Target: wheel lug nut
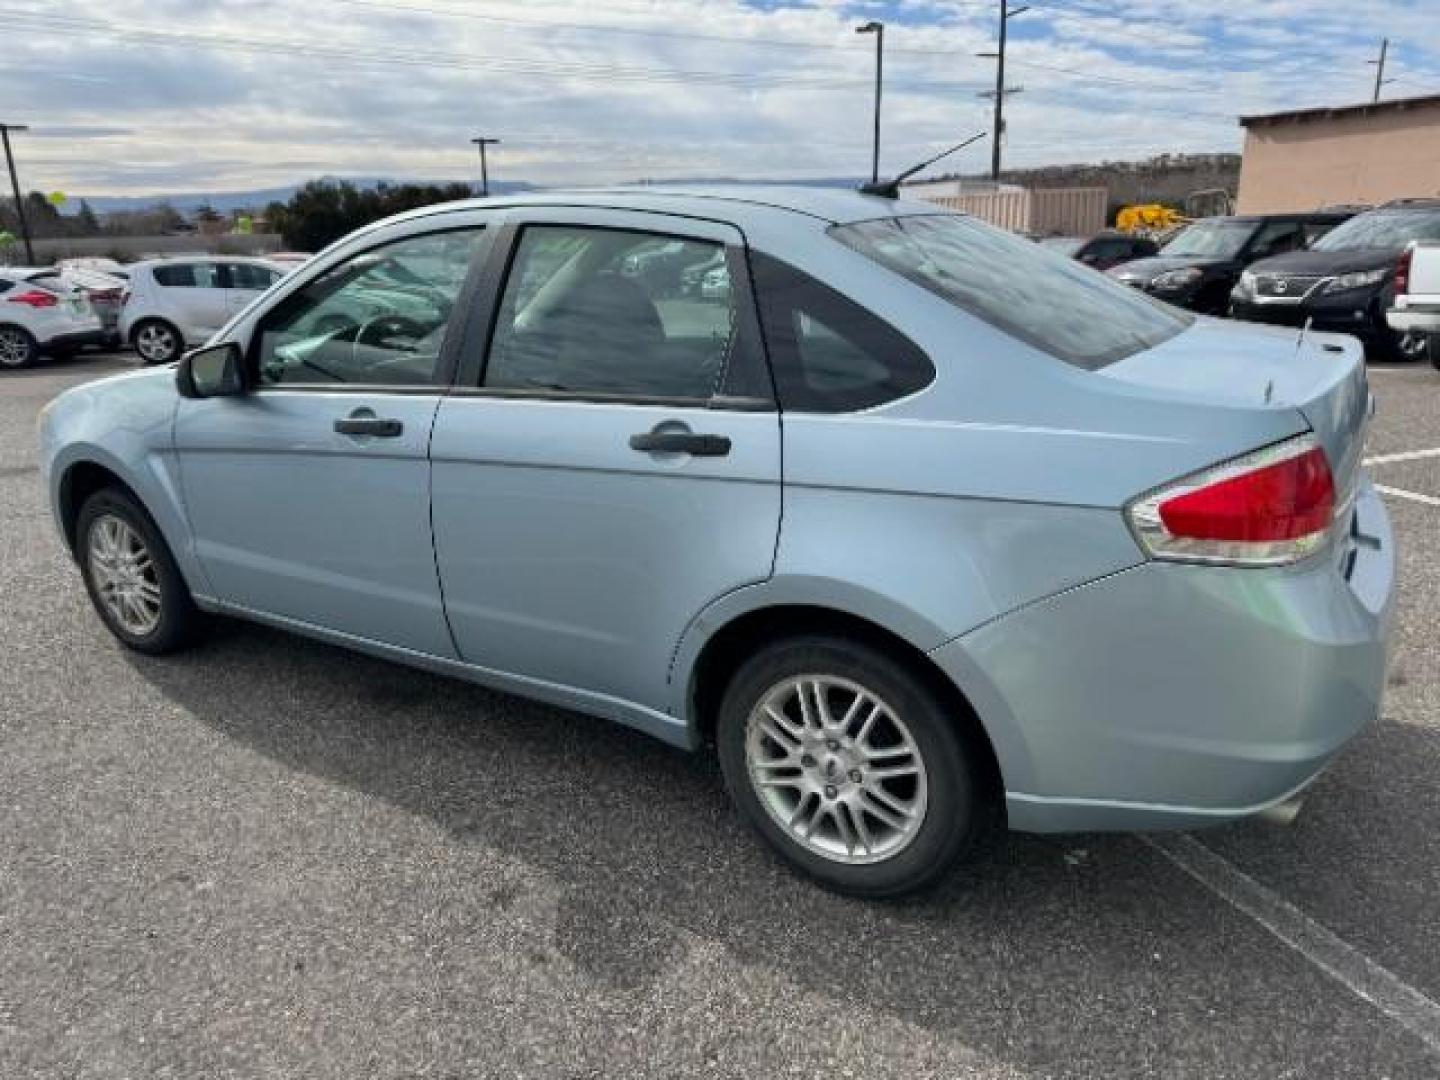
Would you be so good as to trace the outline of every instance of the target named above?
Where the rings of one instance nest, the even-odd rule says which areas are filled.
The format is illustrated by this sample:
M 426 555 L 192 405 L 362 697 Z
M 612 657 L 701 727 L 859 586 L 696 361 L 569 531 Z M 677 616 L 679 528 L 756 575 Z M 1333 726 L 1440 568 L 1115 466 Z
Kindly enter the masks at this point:
M 859 769 L 852 769 L 849 773 L 849 779 L 854 783 L 860 783 L 862 780 L 862 775 Z
M 816 765 L 816 761 L 814 757 L 807 753 L 808 754 L 803 754 L 800 760 L 803 767 L 812 768 Z
M 831 785 L 825 785 L 824 792 L 827 799 L 834 799 L 837 795 L 837 790 L 835 786 Z
M 827 749 L 833 752 L 839 750 L 839 742 L 833 739 L 831 739 L 826 742 Z

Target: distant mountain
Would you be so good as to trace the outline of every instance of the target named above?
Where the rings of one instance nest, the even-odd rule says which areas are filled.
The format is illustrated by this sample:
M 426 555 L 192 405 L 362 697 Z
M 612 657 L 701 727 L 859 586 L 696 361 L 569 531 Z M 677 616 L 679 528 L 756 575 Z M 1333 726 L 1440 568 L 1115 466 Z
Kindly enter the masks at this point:
M 149 209 L 167 203 L 183 214 L 189 214 L 203 206 L 208 206 L 222 214 L 248 209 L 259 209 L 273 201 L 287 202 L 301 185 L 293 184 L 288 186 L 238 191 L 161 193 L 131 196 L 70 195 L 61 211 L 66 214 L 78 213 L 82 199 L 98 214 Z M 729 177 L 688 177 L 652 181 L 656 185 L 788 184 L 835 188 L 851 188 L 859 185 L 861 179 L 836 177 L 820 178 L 778 178 L 759 180 L 741 180 Z M 491 193 L 500 195 L 539 190 L 543 187 L 523 181 L 491 181 Z M 343 180 L 359 187 L 372 187 L 382 183 L 430 183 L 438 181 L 406 180 L 368 177 L 337 177 L 328 179 Z M 637 181 L 642 186 L 651 181 Z
M 206 205 L 223 214 L 238 210 L 262 208 L 272 201 L 288 201 L 302 185 L 294 184 L 288 186 L 240 191 L 161 193 L 131 196 L 98 196 L 70 195 L 62 209 L 62 213 L 77 214 L 82 201 L 87 202 L 97 214 L 119 211 L 145 210 L 167 203 L 182 213 L 190 213 Z M 410 180 L 399 181 L 386 178 L 343 177 L 328 178 L 347 182 L 359 187 L 372 187 L 382 183 L 393 185 L 403 183 L 441 183 L 438 181 Z M 523 182 L 491 181 L 492 194 L 505 194 L 521 191 L 534 190 L 534 186 Z

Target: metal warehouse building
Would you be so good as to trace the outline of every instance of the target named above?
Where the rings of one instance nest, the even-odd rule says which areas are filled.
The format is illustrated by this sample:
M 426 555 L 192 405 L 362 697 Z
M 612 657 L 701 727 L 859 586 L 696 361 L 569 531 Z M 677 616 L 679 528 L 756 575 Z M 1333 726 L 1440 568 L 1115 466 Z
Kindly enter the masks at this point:
M 1246 134 L 1238 194 L 1238 213 L 1258 213 L 1299 211 L 1344 204 L 1374 204 L 1405 197 L 1440 196 L 1440 94 L 1340 107 L 1308 109 L 1240 118 Z

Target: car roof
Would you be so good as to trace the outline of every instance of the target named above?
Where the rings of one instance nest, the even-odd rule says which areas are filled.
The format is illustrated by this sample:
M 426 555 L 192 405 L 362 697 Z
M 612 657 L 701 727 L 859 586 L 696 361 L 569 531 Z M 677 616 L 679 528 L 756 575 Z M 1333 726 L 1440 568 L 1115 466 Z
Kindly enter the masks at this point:
M 758 214 L 781 213 L 801 215 L 833 225 L 902 215 L 954 213 L 936 204 L 908 198 L 891 199 L 848 189 L 798 185 L 773 185 L 717 184 L 618 187 L 551 191 L 491 197 L 439 204 L 400 215 L 399 219 L 418 217 L 438 211 L 533 206 L 579 206 L 645 211 L 724 220 L 739 223 Z
M 254 256 L 211 254 L 187 254 L 185 255 L 166 256 L 138 261 L 124 268 L 128 271 L 144 270 L 167 265 L 190 265 L 202 263 L 223 262 L 254 264 L 275 268 L 266 258 Z

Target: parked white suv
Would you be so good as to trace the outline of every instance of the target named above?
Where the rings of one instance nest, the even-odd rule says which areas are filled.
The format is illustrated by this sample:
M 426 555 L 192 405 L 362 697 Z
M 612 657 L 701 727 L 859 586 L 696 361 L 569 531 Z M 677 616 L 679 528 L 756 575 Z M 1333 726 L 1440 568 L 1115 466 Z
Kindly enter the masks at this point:
M 60 288 L 57 283 L 41 284 L 27 280 L 35 270 L 0 267 L 0 369 L 16 369 L 33 363 L 40 354 L 67 355 L 87 344 L 103 344 L 104 332 L 100 319 L 82 292 Z
M 201 344 L 288 272 L 288 268 L 261 259 L 223 256 L 175 258 L 140 262 L 130 266 L 130 287 L 121 316 L 119 329 L 122 340 L 131 343 L 147 364 L 161 364 L 177 360 L 186 347 Z
M 1393 303 L 1387 313 L 1387 322 L 1396 332 L 1424 335 L 1425 345 L 1424 352 L 1436 367 L 1440 369 L 1440 241 L 1414 241 L 1402 256 L 1395 275 Z

